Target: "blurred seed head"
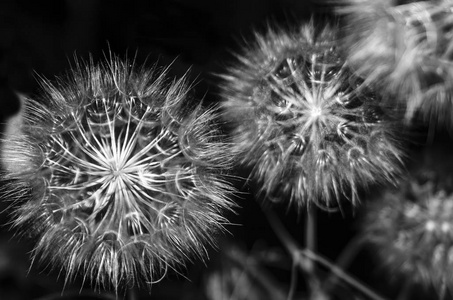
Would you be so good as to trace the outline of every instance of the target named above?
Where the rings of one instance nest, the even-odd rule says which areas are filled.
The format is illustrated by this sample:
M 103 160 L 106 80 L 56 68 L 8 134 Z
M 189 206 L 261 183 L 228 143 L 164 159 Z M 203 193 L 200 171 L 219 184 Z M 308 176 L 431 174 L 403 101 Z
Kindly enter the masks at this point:
M 210 110 L 202 110 L 200 106 L 190 106 L 189 89 L 184 79 L 168 81 L 165 70 L 135 66 L 132 62 L 113 57 L 104 64 L 78 63 L 66 78 L 59 78 L 55 83 L 43 80 L 44 95 L 40 101 L 28 100 L 25 104 L 22 124 L 17 135 L 5 137 L 2 142 L 2 161 L 7 172 L 3 175 L 5 197 L 9 197 L 16 201 L 13 224 L 24 232 L 38 237 L 34 256 L 49 261 L 51 266 L 65 269 L 69 280 L 79 273 L 99 287 L 116 288 L 120 286 L 154 282 L 164 276 L 168 268 L 176 268 L 186 260 L 197 256 L 205 258 L 205 244 L 214 242 L 215 234 L 226 221 L 222 215 L 222 209 L 230 209 L 232 204 L 228 197 L 232 190 L 221 173 L 231 165 L 231 157 L 215 124 L 216 114 Z
M 426 177 L 419 173 L 418 175 L 407 179 L 398 189 L 388 190 L 384 192 L 380 200 L 369 205 L 363 225 L 363 236 L 371 245 L 375 247 L 385 267 L 389 269 L 390 273 L 404 275 L 411 283 L 424 285 L 425 287 L 432 286 L 440 293 L 446 287 L 453 291 L 453 190 L 448 191 L 444 189 L 445 185 L 432 180 L 430 176 Z
M 251 176 L 259 182 L 261 189 L 269 199 L 288 199 L 300 206 L 310 202 L 323 206 L 335 206 L 344 196 L 354 204 L 358 201 L 358 188 L 374 183 L 392 181 L 398 172 L 401 155 L 399 144 L 394 138 L 394 127 L 390 117 L 380 106 L 380 101 L 360 80 L 352 74 L 337 52 L 336 30 L 330 27 L 319 29 L 311 23 L 301 27 L 298 32 L 270 31 L 265 35 L 257 35 L 255 43 L 247 48 L 244 54 L 238 56 L 239 63 L 231 68 L 224 76 L 223 96 L 224 118 L 231 123 L 236 150 L 242 164 L 253 167 Z
M 414 1 L 402 4 L 398 1 L 392 0 L 377 1 L 371 0 L 349 0 L 346 5 L 340 2 L 339 13 L 345 16 L 345 39 L 342 43 L 349 64 L 370 84 L 386 95 L 391 101 L 396 101 L 406 109 L 406 120 L 412 120 L 417 112 L 428 121 L 434 121 L 451 125 L 453 104 L 453 1 L 449 0 Z

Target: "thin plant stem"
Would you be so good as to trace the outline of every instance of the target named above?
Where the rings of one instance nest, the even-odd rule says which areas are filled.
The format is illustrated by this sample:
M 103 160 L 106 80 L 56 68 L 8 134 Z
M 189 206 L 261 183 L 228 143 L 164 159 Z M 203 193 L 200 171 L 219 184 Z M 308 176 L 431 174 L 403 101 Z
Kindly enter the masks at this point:
M 263 211 L 269 221 L 269 223 L 287 251 L 288 251 L 292 259 L 292 267 L 290 288 L 287 299 L 290 300 L 294 295 L 297 283 L 297 269 L 299 269 L 310 277 L 309 288 L 312 290 L 309 292 L 313 293 L 313 288 L 318 285 L 314 282 L 316 279 L 312 274 L 312 270 L 308 265 L 309 259 L 304 259 L 300 252 L 300 248 L 294 240 L 290 235 L 281 222 L 272 210 L 263 208 Z
M 349 242 L 345 247 L 337 259 L 335 265 L 342 270 L 346 270 L 347 268 L 360 250 L 362 245 L 364 241 L 363 237 L 360 236 L 352 238 Z M 333 288 L 338 281 L 338 277 L 336 273 L 330 272 L 330 273 L 326 280 L 323 282 L 322 289 L 324 291 L 327 293 Z
M 241 272 L 237 278 L 236 277 L 236 282 L 237 282 L 233 288 L 230 298 L 233 299 L 239 298 L 239 294 L 241 287 L 239 283 L 240 281 L 244 279 L 248 271 L 249 272 L 250 272 L 249 268 L 251 265 L 251 257 L 249 256 L 247 257 L 246 257 L 242 267 Z M 226 283 L 225 283 L 223 283 L 225 290 L 227 285 Z M 225 280 L 223 281 L 226 281 L 226 277 Z
M 307 213 L 305 225 L 305 249 L 314 253 L 316 253 L 317 247 L 317 213 L 315 205 L 307 205 Z M 308 284 L 310 298 L 314 295 L 319 292 L 321 284 L 316 276 L 316 270 L 314 261 L 307 257 L 305 260 L 305 265 L 307 266 L 308 276 Z
M 302 250 L 301 252 L 308 257 L 313 260 L 319 263 L 329 269 L 340 278 L 347 283 L 372 299 L 379 300 L 384 300 L 386 299 L 375 292 L 357 279 L 347 273 L 333 263 L 318 254 L 311 252 L 307 250 Z
M 298 279 L 298 266 L 296 262 L 294 261 L 292 262 L 291 273 L 291 277 L 290 288 L 288 292 L 287 300 L 293 300 L 296 290 Z
M 316 253 L 317 244 L 316 235 L 317 230 L 316 217 L 316 208 L 312 205 L 308 205 L 307 208 L 307 212 L 305 230 L 305 245 L 306 249 L 312 252 Z M 314 274 L 315 272 L 315 266 L 313 261 L 309 259 L 306 262 L 308 270 L 310 274 Z
M 273 211 L 268 209 L 262 209 L 276 235 L 279 238 L 283 245 L 292 257 L 298 257 L 300 254 L 300 248 L 284 227 Z M 305 261 L 304 264 L 299 266 L 299 268 L 302 268 L 303 272 L 308 273 L 308 268 Z
M 372 299 L 377 300 L 385 300 L 385 298 L 381 296 L 352 276 L 348 274 L 329 260 L 320 256 L 320 255 L 306 249 L 302 250 L 286 230 L 280 221 L 271 210 L 263 210 L 269 221 L 269 222 L 275 233 L 291 256 L 294 262 L 298 264 L 299 268 L 303 271 L 308 273 L 309 269 L 306 263 L 306 259 L 302 259 L 303 255 L 329 269 L 333 273 L 347 283 Z
M 227 251 L 227 255 L 229 259 L 233 263 L 238 267 L 243 269 L 241 270 L 251 275 L 262 287 L 264 287 L 269 296 L 270 299 L 282 300 L 286 298 L 285 297 L 284 293 L 280 291 L 277 287 L 276 289 L 277 283 L 273 281 L 267 272 L 261 268 L 256 260 L 253 255 L 244 255 L 240 252 L 236 251 L 235 252 Z M 233 292 L 231 299 L 236 299 L 232 297 L 234 296 Z

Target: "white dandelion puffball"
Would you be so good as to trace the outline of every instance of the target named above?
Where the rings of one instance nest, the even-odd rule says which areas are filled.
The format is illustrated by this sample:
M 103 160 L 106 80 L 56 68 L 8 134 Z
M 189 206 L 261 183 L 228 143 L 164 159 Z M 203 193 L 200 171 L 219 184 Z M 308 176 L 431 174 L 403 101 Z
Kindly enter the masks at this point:
M 98 286 L 118 288 L 122 286 L 153 282 L 165 275 L 168 268 L 176 268 L 187 259 L 198 257 L 205 258 L 205 245 L 214 242 L 215 234 L 227 221 L 222 215 L 223 209 L 231 209 L 233 203 L 228 199 L 233 189 L 225 180 L 223 171 L 230 167 L 232 159 L 215 124 L 216 114 L 211 110 L 202 110 L 200 105 L 190 106 L 189 89 L 184 79 L 167 80 L 166 70 L 156 68 L 136 67 L 133 63 L 113 57 L 104 64 L 78 63 L 67 78 L 60 78 L 54 83 L 43 81 L 44 96 L 39 101 L 29 100 L 25 103 L 23 121 L 17 136 L 6 136 L 2 141 L 2 162 L 6 171 L 3 176 L 5 196 L 15 199 L 13 224 L 24 232 L 37 237 L 37 243 L 34 256 L 50 261 L 51 266 L 65 269 L 67 281 L 73 279 L 78 273 Z
M 313 203 L 323 207 L 332 207 L 341 204 L 341 199 L 346 198 L 353 204 L 358 203 L 358 189 L 373 183 L 393 182 L 399 170 L 402 155 L 399 143 L 395 138 L 395 128 L 390 118 L 380 106 L 380 101 L 357 77 L 352 74 L 337 52 L 336 30 L 330 27 L 317 28 L 312 23 L 302 26 L 297 32 L 269 31 L 266 36 L 257 35 L 255 43 L 246 49 L 244 54 L 239 55 L 239 62 L 230 68 L 224 76 L 223 94 L 224 119 L 231 123 L 235 149 L 242 164 L 252 168 L 250 176 L 258 182 L 261 191 L 270 199 L 280 200 L 285 199 L 300 206 Z
M 373 246 L 374 252 L 378 254 L 383 266 L 387 268 L 392 275 L 398 274 L 403 276 L 413 284 L 421 284 L 426 287 L 432 286 L 442 295 L 442 289 L 447 288 L 453 292 L 453 195 L 452 190 L 446 190 L 432 180 L 421 183 L 415 178 L 411 178 L 402 183 L 398 189 L 388 190 L 382 195 L 382 199 L 371 204 L 367 211 L 365 221 L 362 227 L 364 238 Z

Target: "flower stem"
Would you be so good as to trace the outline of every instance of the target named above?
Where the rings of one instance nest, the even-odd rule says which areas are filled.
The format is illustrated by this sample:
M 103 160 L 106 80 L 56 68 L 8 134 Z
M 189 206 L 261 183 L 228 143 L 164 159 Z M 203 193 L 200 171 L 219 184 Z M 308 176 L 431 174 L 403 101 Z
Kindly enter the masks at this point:
M 315 205 L 308 205 L 305 225 L 305 250 L 316 254 L 317 246 L 317 213 Z M 310 297 L 314 297 L 315 294 L 319 293 L 320 289 L 320 282 L 316 276 L 315 261 L 306 256 L 305 263 L 308 274 L 308 285 Z M 293 262 L 297 264 L 297 261 Z
M 307 210 L 306 222 L 305 227 L 305 246 L 306 250 L 316 253 L 317 244 L 316 233 L 317 229 L 316 218 L 316 208 L 312 205 L 308 205 Z M 315 266 L 312 260 L 308 259 L 306 263 L 309 273 L 313 275 L 315 272 Z
M 352 276 L 348 274 L 329 260 L 308 249 L 303 249 L 303 251 L 286 230 L 280 221 L 271 210 L 262 209 L 268 219 L 271 226 L 275 233 L 291 256 L 294 263 L 296 263 L 302 271 L 312 275 L 314 273 L 309 273 L 310 269 L 306 262 L 308 260 L 302 258 L 304 256 L 309 259 L 320 264 L 329 269 L 334 274 L 353 287 L 360 291 L 371 299 L 376 300 L 385 300 L 385 298 L 381 296 Z M 312 292 L 316 292 L 313 289 Z
M 303 254 L 304 255 L 313 260 L 330 269 L 332 273 L 336 274 L 340 278 L 347 283 L 372 299 L 377 300 L 384 300 L 386 299 L 379 295 L 368 287 L 366 285 L 344 271 L 326 258 L 322 257 L 318 254 L 311 252 L 307 250 L 302 250 Z
M 344 248 L 336 261 L 335 265 L 343 270 L 346 270 L 350 263 L 355 258 L 357 254 L 360 250 L 364 240 L 362 237 L 354 237 Z M 324 282 L 322 288 L 322 290 L 327 292 L 331 290 L 335 285 L 339 279 L 336 273 L 332 272 L 330 274 Z
M 296 290 L 298 279 L 298 267 L 297 263 L 293 260 L 291 268 L 291 277 L 290 288 L 287 296 L 287 300 L 293 300 Z

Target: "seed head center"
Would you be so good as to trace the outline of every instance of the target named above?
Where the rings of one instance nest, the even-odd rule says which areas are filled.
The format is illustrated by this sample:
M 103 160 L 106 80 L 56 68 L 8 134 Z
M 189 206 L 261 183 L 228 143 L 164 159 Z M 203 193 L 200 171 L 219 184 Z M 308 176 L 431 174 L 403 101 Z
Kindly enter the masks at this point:
M 320 118 L 323 114 L 323 110 L 322 107 L 318 106 L 313 106 L 310 111 L 310 114 L 312 119 L 316 119 Z
M 114 161 L 114 162 L 111 163 L 110 170 L 112 176 L 116 178 L 119 177 L 121 177 L 127 174 L 124 173 L 126 173 L 124 169 L 120 163 Z
M 116 169 L 112 170 L 112 175 L 115 177 L 119 177 L 123 175 L 123 174 L 122 170 L 121 170 Z

